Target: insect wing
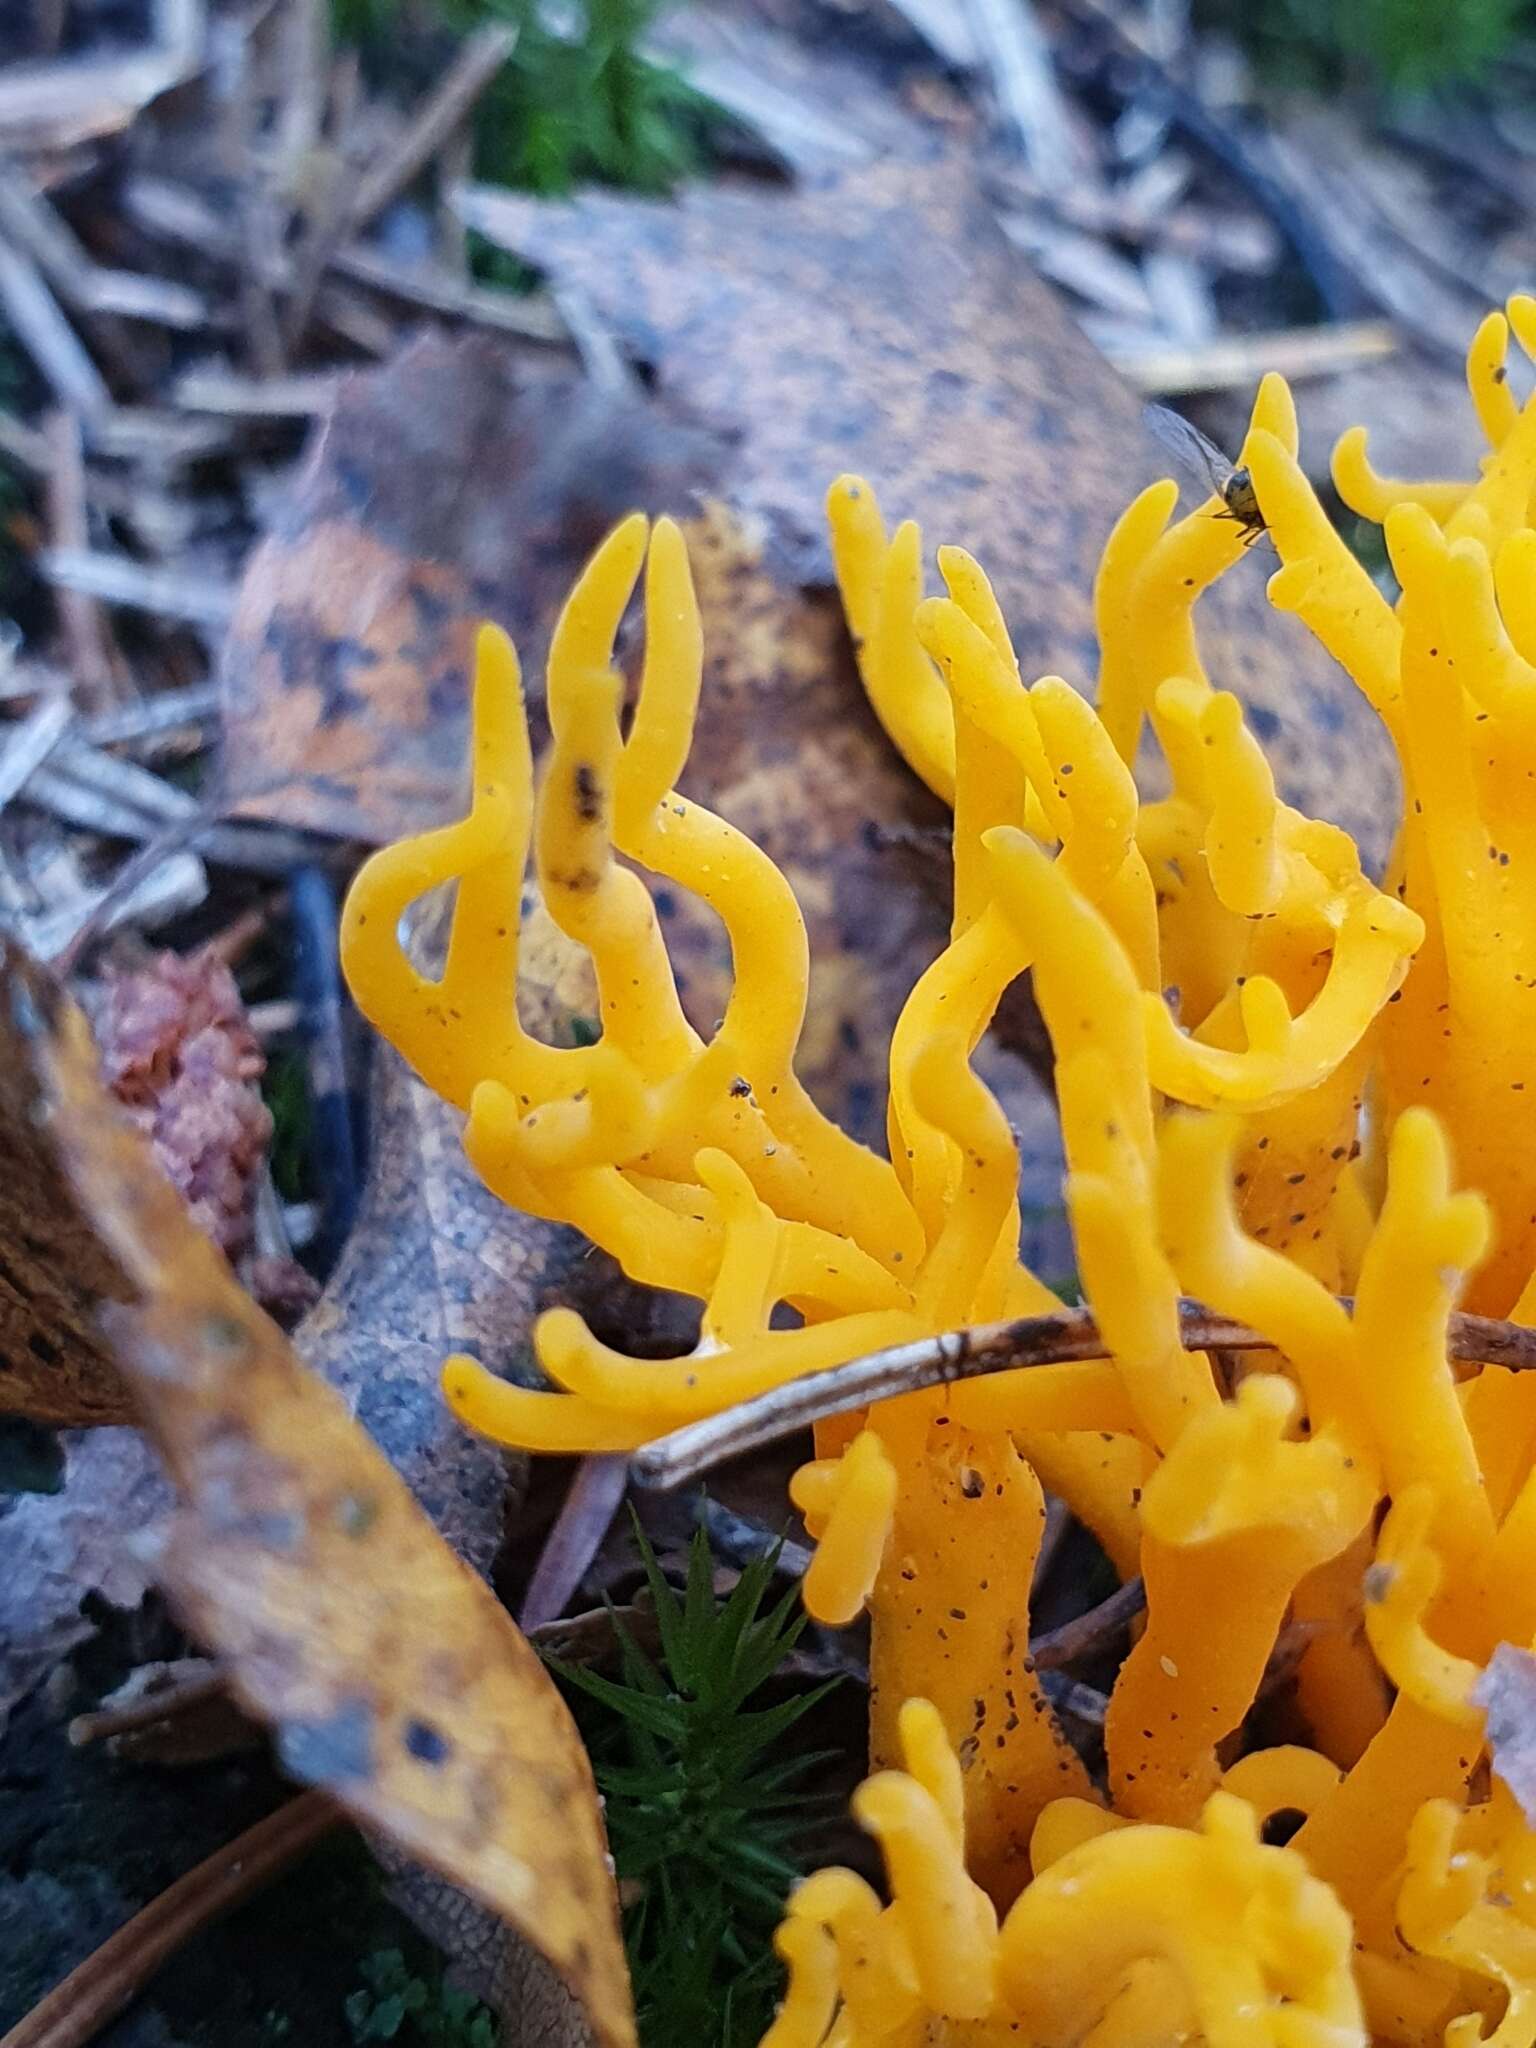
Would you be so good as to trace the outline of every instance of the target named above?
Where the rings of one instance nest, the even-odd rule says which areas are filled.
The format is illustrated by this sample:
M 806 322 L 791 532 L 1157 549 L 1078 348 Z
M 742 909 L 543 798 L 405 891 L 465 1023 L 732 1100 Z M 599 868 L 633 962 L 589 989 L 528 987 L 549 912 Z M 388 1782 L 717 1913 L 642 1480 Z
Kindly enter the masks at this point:
M 1188 476 L 1208 485 L 1217 496 L 1224 497 L 1227 485 L 1234 474 L 1234 467 L 1221 450 L 1182 415 L 1162 405 L 1149 405 L 1144 408 L 1143 419 L 1147 429 Z

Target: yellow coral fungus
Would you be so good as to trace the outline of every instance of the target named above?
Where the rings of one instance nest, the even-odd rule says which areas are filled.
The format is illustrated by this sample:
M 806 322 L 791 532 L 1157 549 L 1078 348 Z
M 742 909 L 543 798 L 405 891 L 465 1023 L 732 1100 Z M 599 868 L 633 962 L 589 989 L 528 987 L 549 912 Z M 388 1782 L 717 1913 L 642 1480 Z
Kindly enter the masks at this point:
M 445 1366 L 447 1398 L 470 1426 L 532 1450 L 628 1450 L 864 1356 L 1060 1306 L 1020 1258 L 1017 1146 L 973 1059 L 1008 983 L 1028 970 L 1051 1042 L 1077 1266 L 1103 1356 L 921 1386 L 852 1413 L 835 1401 L 791 1490 L 815 1543 L 804 1598 L 830 1624 L 870 1612 L 872 1774 L 854 1800 L 889 1873 L 885 1896 L 849 1870 L 819 1871 L 793 1894 L 778 1942 L 789 1988 L 764 2048 L 988 2048 L 1006 2042 L 1364 2048 L 1365 2042 L 1536 2043 L 1536 1833 L 1488 1764 L 1482 1676 L 1496 1649 L 1536 1638 L 1536 1374 L 1451 1366 L 1447 1323 L 1457 1303 L 1536 1316 L 1536 736 L 1536 400 L 1519 403 L 1503 371 L 1510 333 L 1536 348 L 1536 301 L 1517 300 L 1478 330 L 1467 379 L 1490 452 L 1476 481 L 1420 485 L 1378 475 L 1357 432 L 1335 451 L 1340 495 L 1384 527 L 1400 594 L 1387 595 L 1334 532 L 1301 468 L 1290 393 L 1266 378 L 1243 450 L 1280 563 L 1269 589 L 1347 668 L 1399 750 L 1406 806 L 1388 879 L 1375 882 L 1342 831 L 1285 803 L 1238 698 L 1203 671 L 1195 623 L 1199 597 L 1242 559 L 1244 535 L 1216 499 L 1177 519 L 1171 483 L 1143 492 L 1109 536 L 1097 584 L 1098 710 L 1063 678 L 1021 679 L 1003 613 L 978 561 L 946 546 L 931 595 L 917 526 L 889 528 L 868 484 L 844 476 L 828 495 L 833 558 L 866 689 L 895 745 L 956 814 L 951 941 L 916 972 L 889 1048 L 888 1160 L 855 1144 L 817 1111 L 794 1075 L 808 992 L 805 930 L 785 880 L 750 840 L 683 794 L 703 649 L 681 533 L 632 517 L 596 552 L 553 635 L 546 691 L 553 745 L 536 793 L 515 656 L 494 630 L 479 644 L 472 791 L 465 818 L 370 860 L 347 903 L 344 963 L 362 1009 L 466 1119 L 469 1158 L 511 1204 L 579 1226 L 635 1279 L 696 1297 L 702 1334 L 686 1358 L 630 1359 L 561 1309 L 533 1332 L 546 1387 L 511 1386 L 464 1358 Z M 1032 1583 L 1049 1487 L 1146 1602 L 1097 1710 L 1104 1742 L 1069 1740 L 1030 1648 Z M 595 965 L 602 1035 L 580 1048 L 538 1043 L 517 1022 L 518 908 L 529 858 L 548 914 Z M 726 927 L 735 982 L 712 1033 L 686 1021 L 642 870 L 702 897 Z M 444 882 L 458 886 L 446 966 L 435 979 L 411 959 L 399 927 L 411 901 Z M 613 639 L 643 570 L 647 648 L 627 730 Z M 1189 1296 L 1248 1331 L 1241 1357 L 1186 1349 Z M 1142 801 L 1133 770 L 1145 727 L 1167 760 L 1166 796 Z
M 1530 1200 L 1529 1158 L 1536 1135 L 1536 1082 L 1528 1052 L 1536 1001 L 1536 841 L 1529 792 L 1536 781 L 1536 646 L 1532 646 L 1532 494 L 1536 481 L 1536 409 L 1515 402 L 1505 371 L 1510 330 L 1536 344 L 1536 301 L 1518 299 L 1483 324 L 1469 354 L 1468 377 L 1489 447 L 1481 478 L 1470 484 L 1410 484 L 1379 479 L 1367 466 L 1363 436 L 1347 436 L 1334 465 L 1341 493 L 1361 513 L 1384 522 L 1401 596 L 1395 608 L 1370 583 L 1324 516 L 1291 450 L 1260 435 L 1253 453 L 1255 479 L 1283 566 L 1270 587 L 1275 603 L 1298 613 L 1331 648 L 1387 722 L 1402 764 L 1406 801 L 1394 870 L 1402 900 L 1422 918 L 1428 934 L 1413 973 L 1382 1024 L 1380 1069 L 1384 1121 L 1415 1105 L 1433 1108 L 1444 1122 L 1462 1175 L 1494 1205 L 1493 1250 L 1472 1286 L 1471 1302 L 1491 1313 L 1509 1312 L 1536 1266 L 1536 1204 Z

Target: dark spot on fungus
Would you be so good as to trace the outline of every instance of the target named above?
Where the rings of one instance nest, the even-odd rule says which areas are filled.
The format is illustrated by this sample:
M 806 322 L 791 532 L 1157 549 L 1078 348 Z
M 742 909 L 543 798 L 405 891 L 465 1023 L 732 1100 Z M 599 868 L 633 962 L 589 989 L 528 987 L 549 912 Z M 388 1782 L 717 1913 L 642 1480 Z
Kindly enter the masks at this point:
M 595 771 L 589 763 L 581 762 L 576 765 L 573 778 L 577 811 L 583 822 L 597 823 L 601 816 L 601 791 Z

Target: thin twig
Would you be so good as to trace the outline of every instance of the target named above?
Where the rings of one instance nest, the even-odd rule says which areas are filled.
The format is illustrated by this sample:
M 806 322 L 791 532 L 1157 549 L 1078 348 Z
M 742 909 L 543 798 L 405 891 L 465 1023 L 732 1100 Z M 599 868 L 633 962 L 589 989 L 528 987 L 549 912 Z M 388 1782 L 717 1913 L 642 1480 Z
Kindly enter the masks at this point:
M 1040 1545 L 1037 1553 L 1032 1578 L 1032 1595 L 1038 1595 L 1050 1574 L 1072 1521 L 1072 1513 L 1066 1502 L 1054 1495 L 1047 1495 Z
M 0 2040 L 0 2048 L 82 2048 L 139 1994 L 152 1974 L 197 1932 L 266 1885 L 331 1829 L 341 1817 L 331 1800 L 316 1790 L 295 1797 L 185 1875 L 118 1930 Z
M 622 1500 L 627 1482 L 627 1460 L 623 1455 L 603 1454 L 583 1458 L 535 1567 L 518 1616 L 519 1626 L 526 1632 L 558 1617 L 572 1597 L 604 1538 Z
M 559 347 L 569 347 L 570 338 L 558 311 L 544 295 L 527 298 L 473 285 L 435 265 L 398 266 L 367 244 L 356 243 L 338 251 L 330 263 L 332 271 L 393 300 L 491 326 L 524 339 Z
M 0 455 L 34 478 L 46 476 L 51 466 L 52 456 L 46 435 L 28 426 L 8 412 L 0 411 Z
M 711 1496 L 701 1493 L 695 1504 L 695 1521 L 705 1532 L 714 1551 L 738 1568 L 764 1557 L 774 1557 L 778 1572 L 787 1578 L 802 1579 L 809 1568 L 814 1554 L 811 1548 L 789 1536 L 736 1513 Z
M 178 377 L 173 391 L 177 405 L 192 413 L 206 413 L 244 420 L 282 420 L 324 416 L 335 400 L 342 373 L 329 370 L 299 371 L 280 376 L 244 376 L 229 370 L 189 370 Z
M 21 791 L 32 776 L 53 751 L 70 723 L 72 714 L 67 699 L 61 694 L 47 696 L 22 720 L 5 728 L 0 745 L 0 810 Z
M 147 1728 L 227 1693 L 227 1679 L 220 1667 L 201 1665 L 194 1674 L 168 1682 L 118 1706 L 106 1705 L 73 1718 L 67 1727 L 70 1745 L 77 1747 Z
M 301 1017 L 301 1007 L 296 999 L 279 998 L 250 1005 L 247 1011 L 247 1021 L 252 1032 L 263 1043 L 293 1036 L 298 1030 Z
M 969 30 L 991 75 L 999 104 L 1042 188 L 1049 192 L 1098 182 L 1098 167 L 1077 129 L 1054 72 L 1049 45 L 1027 0 L 965 0 L 964 12 Z
M 216 721 L 221 703 L 217 684 L 205 683 L 157 692 L 153 697 L 87 721 L 82 728 L 82 738 L 94 747 L 141 743 L 186 728 L 202 728 Z
M 17 339 L 66 407 L 88 418 L 110 409 L 110 395 L 97 367 L 60 308 L 36 264 L 0 236 L 0 304 Z
M 206 800 L 192 814 L 155 828 L 133 812 L 124 812 L 124 836 L 145 841 L 116 872 L 83 919 L 60 944 L 56 962 L 64 976 L 74 972 L 87 949 L 126 914 L 125 906 L 137 899 L 141 890 L 153 896 L 160 882 L 162 869 L 188 864 L 175 858 L 195 844 L 214 861 L 259 872 L 282 873 L 309 857 L 313 846 L 300 835 L 278 828 L 217 824 L 214 804 Z M 81 793 L 76 785 L 64 784 L 64 792 Z
M 39 551 L 33 559 L 40 574 L 52 584 L 161 617 L 182 621 L 214 633 L 228 626 L 234 605 L 234 590 L 212 578 L 149 566 L 126 556 L 100 550 L 51 548 Z
M 913 1341 L 790 1383 L 644 1446 L 632 1454 L 631 1470 L 639 1485 L 667 1491 L 692 1481 L 719 1464 L 778 1440 L 812 1423 L 902 1395 L 1001 1372 L 1104 1358 L 1109 1355 L 1094 1317 L 1088 1309 L 1064 1309 L 1055 1314 L 997 1323 Z M 1459 1363 L 1495 1364 L 1513 1370 L 1536 1369 L 1536 1328 L 1455 1312 L 1448 1321 L 1448 1356 Z M 1274 1350 L 1273 1342 L 1259 1332 L 1187 1300 L 1180 1303 L 1180 1341 L 1185 1349 Z
M 519 34 L 515 26 L 491 25 L 467 37 L 450 66 L 413 111 L 407 125 L 386 155 L 360 177 L 346 221 L 352 233 L 362 229 L 397 198 L 451 139 L 514 50 Z
M 207 896 L 207 877 L 202 862 L 189 852 L 175 852 L 156 860 L 148 871 L 136 871 L 131 884 L 120 887 L 116 879 L 106 887 L 18 920 L 20 932 L 31 953 L 51 966 L 77 958 L 87 942 L 127 923 L 152 925 L 199 906 Z
M 0 229 L 34 261 L 60 299 L 80 314 L 116 314 L 192 331 L 206 327 L 211 313 L 202 295 L 182 283 L 99 266 L 48 200 L 33 188 L 18 168 L 0 165 Z
M 1078 1681 L 1063 1677 L 1059 1672 L 1044 1673 L 1044 1692 L 1057 1714 L 1079 1721 L 1087 1728 L 1102 1728 L 1106 1721 L 1108 1702 L 1107 1695 Z
M 1396 353 L 1400 344 L 1392 326 L 1382 321 L 1347 321 L 1324 326 L 1253 335 L 1223 336 L 1196 347 L 1162 346 L 1123 353 L 1110 349 L 1111 359 L 1137 391 L 1156 397 L 1249 387 L 1267 370 L 1276 370 L 1290 381 L 1333 374 Z
M 124 56 L 98 61 L 68 59 L 37 64 L 10 61 L 0 74 L 0 147 L 9 152 L 53 149 L 61 152 L 92 137 L 112 133 L 126 126 L 138 109 L 186 75 L 196 61 L 203 44 L 204 19 L 200 0 L 161 0 L 152 10 L 155 41 Z
M 1030 1658 L 1038 1671 L 1061 1669 L 1100 1649 L 1147 1607 L 1145 1585 L 1139 1576 L 1129 1580 L 1093 1608 L 1067 1622 L 1034 1638 L 1030 1646 Z
M 60 627 L 70 671 L 88 709 L 99 710 L 119 699 L 118 683 L 127 671 L 114 647 L 108 615 L 96 596 L 62 588 L 56 598 Z M 52 455 L 46 495 L 50 543 L 55 550 L 76 551 L 88 549 L 87 488 L 79 417 L 61 409 L 50 415 L 46 429 Z

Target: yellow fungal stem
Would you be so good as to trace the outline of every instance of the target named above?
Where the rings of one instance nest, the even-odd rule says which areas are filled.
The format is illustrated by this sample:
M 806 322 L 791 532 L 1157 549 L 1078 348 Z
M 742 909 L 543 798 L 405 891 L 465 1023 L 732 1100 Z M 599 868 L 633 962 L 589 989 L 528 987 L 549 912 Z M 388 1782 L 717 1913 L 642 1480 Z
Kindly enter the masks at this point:
M 969 1868 L 999 1904 L 1010 1900 L 1028 1875 L 1028 1838 L 1043 1804 L 1062 1793 L 1090 1796 L 1088 1774 L 1056 1726 L 1028 1656 L 1030 1586 L 1045 1513 L 1040 1482 L 1004 1436 L 973 1434 L 947 1412 L 940 1396 L 887 1409 L 893 1452 L 904 1472 L 891 1535 L 871 1601 L 871 1754 L 876 1763 L 898 1761 L 902 1706 L 912 1696 L 932 1702 L 963 1765 Z

